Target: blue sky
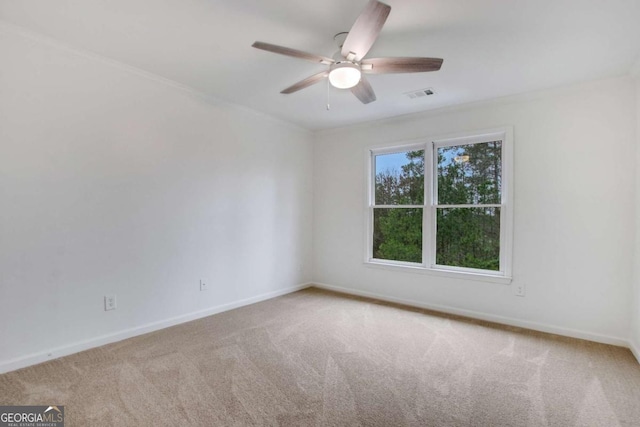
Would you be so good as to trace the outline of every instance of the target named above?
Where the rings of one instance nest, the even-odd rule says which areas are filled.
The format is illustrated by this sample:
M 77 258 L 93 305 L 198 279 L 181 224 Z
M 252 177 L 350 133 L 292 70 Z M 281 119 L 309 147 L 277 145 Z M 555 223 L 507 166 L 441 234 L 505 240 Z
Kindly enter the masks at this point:
M 376 174 L 387 171 L 387 170 L 399 172 L 400 174 L 402 166 L 408 163 L 406 156 L 406 152 L 402 152 L 398 153 L 376 155 Z M 444 155 L 444 161 L 439 165 L 445 167 L 454 162 L 454 157 L 463 154 L 464 150 L 464 146 L 452 147 L 445 149 L 439 149 L 444 152 L 439 153 Z
M 384 172 L 388 170 L 393 171 L 401 172 L 401 167 L 408 163 L 405 152 L 401 152 L 403 153 L 398 153 L 379 155 L 376 156 L 376 175 L 381 172 Z

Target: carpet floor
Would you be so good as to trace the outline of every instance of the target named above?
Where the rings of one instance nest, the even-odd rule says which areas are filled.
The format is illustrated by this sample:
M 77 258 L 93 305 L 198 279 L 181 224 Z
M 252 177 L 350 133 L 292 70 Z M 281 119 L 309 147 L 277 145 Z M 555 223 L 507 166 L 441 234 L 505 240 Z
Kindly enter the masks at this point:
M 0 375 L 0 405 L 65 405 L 66 426 L 520 426 L 640 426 L 640 366 L 628 349 L 493 324 L 314 289 L 309 289 L 16 371 Z

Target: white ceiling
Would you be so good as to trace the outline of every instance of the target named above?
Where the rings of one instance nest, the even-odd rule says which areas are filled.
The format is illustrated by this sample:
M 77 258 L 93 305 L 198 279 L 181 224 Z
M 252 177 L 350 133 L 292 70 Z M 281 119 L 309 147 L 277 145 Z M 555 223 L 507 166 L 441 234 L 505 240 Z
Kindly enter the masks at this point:
M 320 65 L 254 49 L 250 45 L 257 40 L 282 45 L 331 57 L 337 48 L 332 40 L 335 33 L 348 30 L 368 0 L 325 0 L 316 2 L 289 0 L 123 0 L 98 1 L 78 0 L 0 0 L 0 19 L 86 51 L 90 51 L 175 81 L 215 97 L 273 115 L 310 129 L 327 128 L 601 78 L 627 74 L 640 55 L 640 0 L 387 0 L 392 10 L 379 38 L 367 57 L 394 56 L 424 56 L 445 58 L 440 72 L 368 76 L 378 98 L 373 104 L 363 105 L 349 91 L 331 90 L 331 110 L 326 112 L 327 85 L 319 84 L 290 95 L 279 94 L 280 90 L 324 68 Z M 411 100 L 402 93 L 429 87 L 435 88 L 436 96 Z

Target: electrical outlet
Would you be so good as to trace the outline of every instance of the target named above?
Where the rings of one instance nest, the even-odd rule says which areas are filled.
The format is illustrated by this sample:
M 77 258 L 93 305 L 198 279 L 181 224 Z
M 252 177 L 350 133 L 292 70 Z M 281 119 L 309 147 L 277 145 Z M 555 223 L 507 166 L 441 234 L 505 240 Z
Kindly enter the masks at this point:
M 516 284 L 515 287 L 514 292 L 516 296 L 524 297 L 525 295 L 525 285 L 523 284 Z
M 115 294 L 113 295 L 106 295 L 104 298 L 104 302 L 105 308 L 104 306 L 105 311 L 114 310 L 117 308 L 116 301 L 116 296 Z
M 200 291 L 205 291 L 209 288 L 208 287 L 207 283 L 202 280 L 200 280 Z

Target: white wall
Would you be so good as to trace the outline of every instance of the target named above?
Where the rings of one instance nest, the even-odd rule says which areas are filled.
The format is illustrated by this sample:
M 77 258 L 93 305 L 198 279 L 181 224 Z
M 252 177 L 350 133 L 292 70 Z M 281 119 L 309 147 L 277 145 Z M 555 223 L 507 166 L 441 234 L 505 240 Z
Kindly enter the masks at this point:
M 637 359 L 640 361 L 640 62 L 638 62 L 635 74 L 636 116 L 636 187 L 635 232 L 636 240 L 635 244 L 634 271 L 633 289 L 634 293 L 631 307 L 632 313 L 631 340 L 631 347 Z
M 39 361 L 53 348 L 52 357 L 124 336 L 117 333 L 201 310 L 211 310 L 226 304 L 238 304 L 289 289 L 311 280 L 312 177 L 312 134 L 274 119 L 203 98 L 194 93 L 104 61 L 0 28 L 0 313 L 0 371 Z M 103 295 L 117 293 L 118 310 L 103 312 Z M 199 279 L 208 280 L 210 290 L 199 292 Z
M 314 150 L 314 281 L 360 293 L 367 293 L 524 326 L 619 344 L 627 344 L 631 325 L 630 310 L 634 216 L 635 125 L 635 99 L 633 81 L 628 77 L 511 98 L 455 110 L 426 113 L 319 133 Z M 515 136 L 515 181 L 513 283 L 526 285 L 526 298 L 514 296 L 513 286 L 378 269 L 365 266 L 363 260 L 365 184 L 364 173 L 366 148 L 374 145 L 391 144 L 416 138 L 499 127 L 512 124 Z

